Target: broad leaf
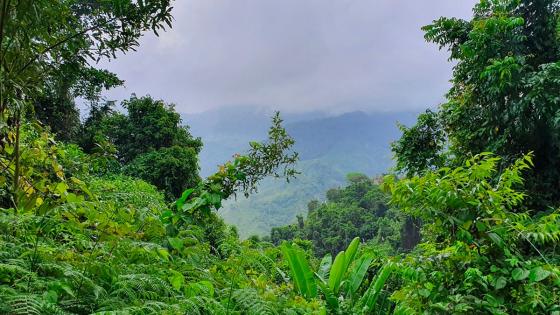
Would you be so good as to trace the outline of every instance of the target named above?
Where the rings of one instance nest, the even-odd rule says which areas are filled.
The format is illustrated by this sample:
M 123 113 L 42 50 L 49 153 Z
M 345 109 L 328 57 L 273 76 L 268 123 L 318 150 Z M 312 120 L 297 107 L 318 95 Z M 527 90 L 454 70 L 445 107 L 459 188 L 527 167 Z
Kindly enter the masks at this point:
M 299 293 L 308 298 L 313 298 L 317 296 L 317 285 L 313 274 L 305 257 L 303 252 L 289 244 L 287 243 L 282 245 L 282 251 L 288 262 L 296 288 L 299 292 Z
M 518 281 L 526 279 L 529 275 L 530 271 L 525 269 L 519 268 L 515 268 L 512 272 L 512 279 L 516 281 Z
M 394 270 L 396 266 L 392 263 L 387 263 L 379 272 L 376 277 L 372 284 L 365 293 L 360 300 L 359 304 L 365 307 L 370 310 L 374 307 L 376 303 L 380 293 L 384 287 L 385 283 Z
M 184 277 L 181 273 L 173 270 L 171 270 L 172 274 L 169 278 L 169 280 L 172 286 L 175 290 L 180 290 L 182 286 L 183 286 L 185 282 Z
M 183 240 L 179 238 L 173 238 L 169 237 L 168 240 L 169 244 L 175 249 L 179 251 L 183 248 L 184 244 Z
M 330 271 L 329 278 L 329 287 L 334 293 L 338 293 L 339 288 L 345 271 L 345 264 L 346 258 L 345 251 L 341 251 L 336 257 Z
M 329 253 L 323 257 L 323 258 L 320 263 L 319 268 L 317 272 L 318 276 L 322 279 L 327 279 L 329 275 L 329 272 L 331 268 L 332 264 L 332 257 Z
M 318 281 L 317 283 L 326 300 L 329 309 L 335 312 L 338 310 L 339 306 L 338 298 L 335 296 L 333 292 L 327 284 L 321 281 Z
M 500 277 L 495 280 L 494 285 L 495 289 L 499 290 L 503 288 L 507 285 L 507 279 L 504 277 Z
M 533 282 L 538 282 L 543 280 L 547 278 L 551 273 L 548 271 L 539 266 L 532 269 L 531 270 L 529 274 L 529 280 Z
M 353 261 L 355 257 L 360 243 L 360 239 L 359 237 L 355 237 L 351 242 L 345 252 L 345 262 L 344 271 L 348 270 L 348 268 Z
M 369 254 L 363 254 L 357 261 L 350 273 L 349 278 L 347 289 L 347 294 L 350 295 L 354 294 L 359 288 L 362 282 L 364 277 L 368 270 L 370 265 L 373 260 L 373 255 Z

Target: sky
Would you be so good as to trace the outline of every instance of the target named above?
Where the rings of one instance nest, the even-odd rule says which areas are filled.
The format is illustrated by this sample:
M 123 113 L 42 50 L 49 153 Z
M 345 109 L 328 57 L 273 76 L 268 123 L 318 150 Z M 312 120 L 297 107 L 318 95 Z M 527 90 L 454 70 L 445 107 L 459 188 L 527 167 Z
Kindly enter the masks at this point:
M 360 110 L 369 112 L 419 110 L 439 104 L 448 88 L 452 70 L 446 50 L 440 51 L 435 44 L 426 43 L 420 28 L 441 16 L 469 18 L 475 0 L 175 0 L 173 13 L 175 20 L 172 28 L 158 37 L 151 34 L 144 36 L 138 49 L 102 65 L 125 81 L 125 86 L 105 93 L 107 99 L 120 101 L 135 93 L 139 96 L 149 94 L 156 98 L 175 103 L 178 112 L 193 113 L 229 107 L 251 105 L 289 112 L 320 111 L 338 113 Z

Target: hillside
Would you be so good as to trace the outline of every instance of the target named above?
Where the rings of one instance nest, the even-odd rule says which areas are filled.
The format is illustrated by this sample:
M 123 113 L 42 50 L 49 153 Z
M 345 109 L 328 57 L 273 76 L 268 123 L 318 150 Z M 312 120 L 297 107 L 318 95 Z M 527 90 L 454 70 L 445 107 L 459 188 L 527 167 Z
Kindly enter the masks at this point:
M 272 227 L 285 225 L 294 221 L 297 214 L 305 212 L 307 202 L 313 199 L 322 199 L 327 189 L 340 186 L 345 183 L 345 175 L 350 172 L 361 172 L 373 176 L 387 171 L 391 165 L 391 156 L 389 143 L 398 137 L 397 121 L 407 124 L 413 120 L 414 113 L 375 113 L 353 112 L 330 117 L 322 113 L 311 113 L 284 115 L 287 130 L 296 141 L 295 150 L 301 155 L 297 168 L 301 173 L 298 178 L 288 183 L 280 180 L 268 179 L 259 184 L 259 192 L 247 198 L 239 195 L 237 199 L 226 201 L 224 209 L 219 212 L 227 222 L 238 226 L 241 237 L 247 237 L 253 234 L 267 235 Z M 190 126 L 192 134 L 203 138 L 204 147 L 200 155 L 202 175 L 210 174 L 220 162 L 229 159 L 234 153 L 245 151 L 247 141 L 264 138 L 270 113 L 256 108 L 243 107 L 238 109 L 231 109 L 193 115 L 183 115 L 183 121 Z

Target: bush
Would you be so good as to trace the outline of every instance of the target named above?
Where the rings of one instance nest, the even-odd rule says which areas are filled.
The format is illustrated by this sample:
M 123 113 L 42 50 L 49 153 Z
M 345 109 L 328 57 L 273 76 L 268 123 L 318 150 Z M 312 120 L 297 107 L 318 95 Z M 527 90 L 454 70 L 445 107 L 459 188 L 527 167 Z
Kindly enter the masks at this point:
M 166 197 L 171 200 L 180 196 L 183 191 L 187 188 L 196 186 L 200 180 L 198 173 L 198 163 L 197 154 L 193 148 L 175 146 L 168 148 L 164 148 L 139 155 L 122 169 L 125 174 L 146 180 L 166 193 Z

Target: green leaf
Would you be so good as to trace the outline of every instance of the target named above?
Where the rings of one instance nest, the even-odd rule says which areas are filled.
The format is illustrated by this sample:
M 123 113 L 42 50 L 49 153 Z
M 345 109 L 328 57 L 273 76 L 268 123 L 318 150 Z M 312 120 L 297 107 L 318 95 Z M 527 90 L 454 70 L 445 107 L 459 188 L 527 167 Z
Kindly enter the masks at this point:
M 55 192 L 60 195 L 62 195 L 66 192 L 69 187 L 65 182 L 60 182 L 56 185 L 55 190 Z
M 495 289 L 499 290 L 503 288 L 507 285 L 507 279 L 505 277 L 501 276 L 495 280 L 494 285 Z
M 173 275 L 169 276 L 169 280 L 172 286 L 175 290 L 179 291 L 184 284 L 185 282 L 183 274 L 180 273 L 174 270 L 171 270 L 172 274 Z
M 12 155 L 14 151 L 14 146 L 12 145 L 6 145 L 4 148 L 4 152 L 8 153 L 6 154 L 8 155 Z
M 329 272 L 332 265 L 332 257 L 329 253 L 323 257 L 323 258 L 320 263 L 319 268 L 317 273 L 318 275 L 321 279 L 325 279 L 329 276 Z
M 210 193 L 207 198 L 208 202 L 216 208 L 219 209 L 221 206 L 222 198 L 220 194 L 214 193 Z
M 329 278 L 329 286 L 332 291 L 336 294 L 338 292 L 345 270 L 344 270 L 346 258 L 345 251 L 341 251 L 336 257 L 330 271 Z
M 58 300 L 58 296 L 57 292 L 53 290 L 49 290 L 43 294 L 44 299 L 50 303 L 55 304 L 56 304 Z
M 317 283 L 326 300 L 328 308 L 334 312 L 332 313 L 336 313 L 339 308 L 339 303 L 337 298 L 334 294 L 333 292 L 327 284 L 321 281 L 318 281 Z
M 539 266 L 532 269 L 531 270 L 529 274 L 529 280 L 532 282 L 539 282 L 547 278 L 547 277 L 552 273 L 548 271 Z
M 519 268 L 515 268 L 512 272 L 512 279 L 516 281 L 518 281 L 526 279 L 529 275 L 530 271 L 525 269 Z
M 311 270 L 303 252 L 299 249 L 295 248 L 290 244 L 284 243 L 281 248 L 285 258 L 287 261 L 290 268 L 296 289 L 306 298 L 315 298 L 317 295 L 317 286 L 313 272 Z
M 179 251 L 184 247 L 184 243 L 182 239 L 178 238 L 173 238 L 169 237 L 168 240 L 169 244 L 175 249 Z
M 372 310 L 376 303 L 379 295 L 384 287 L 385 283 L 394 270 L 396 266 L 392 263 L 387 263 L 379 272 L 376 277 L 372 284 L 365 293 L 360 300 L 360 305 L 366 307 L 370 310 Z
M 431 293 L 430 290 L 429 290 L 425 288 L 422 288 L 418 290 L 418 294 L 422 295 L 421 296 L 426 298 L 429 297 Z
M 346 271 L 354 259 L 357 252 L 358 247 L 360 243 L 360 239 L 359 237 L 355 237 L 351 242 L 345 252 L 345 259 L 344 272 L 346 272 Z
M 165 260 L 165 261 L 169 261 L 169 253 L 166 249 L 160 248 L 156 250 L 158 251 L 157 252 L 158 256 Z
M 360 286 L 362 282 L 364 277 L 368 270 L 370 265 L 373 260 L 373 255 L 369 254 L 363 254 L 357 261 L 349 276 L 349 280 L 347 290 L 347 294 L 350 295 L 356 293 Z
M 69 203 L 74 203 L 79 201 L 78 197 L 73 193 L 68 193 L 66 197 L 66 201 Z
M 494 243 L 501 248 L 504 248 L 505 245 L 503 240 L 498 234 L 494 233 L 488 233 L 489 238 L 491 239 L 493 243 Z
M 188 198 L 192 193 L 194 190 L 194 188 L 192 188 L 184 191 L 179 199 L 177 200 L 176 205 L 178 210 L 182 209 L 183 206 Z

